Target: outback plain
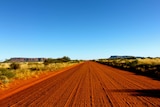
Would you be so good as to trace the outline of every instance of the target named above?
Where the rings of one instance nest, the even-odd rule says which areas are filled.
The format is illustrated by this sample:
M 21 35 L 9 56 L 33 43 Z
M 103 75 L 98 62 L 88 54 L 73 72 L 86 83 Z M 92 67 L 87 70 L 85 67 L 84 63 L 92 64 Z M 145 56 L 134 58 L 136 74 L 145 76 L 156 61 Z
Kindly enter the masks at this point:
M 160 24 L 160 0 L 0 0 L 0 107 L 160 107 Z
M 24 107 L 29 106 L 38 106 L 42 107 L 46 106 L 51 107 L 120 107 L 124 106 L 155 107 L 159 107 L 160 98 L 159 65 L 159 58 L 129 58 L 103 59 L 88 61 L 71 61 L 68 57 L 64 57 L 58 60 L 52 59 L 48 59 L 43 62 L 21 62 L 17 63 L 13 62 L 11 63 L 7 62 L 1 63 L 1 73 L 0 77 L 1 81 L 0 100 L 0 105 L 4 107 L 11 106 L 20 106 Z

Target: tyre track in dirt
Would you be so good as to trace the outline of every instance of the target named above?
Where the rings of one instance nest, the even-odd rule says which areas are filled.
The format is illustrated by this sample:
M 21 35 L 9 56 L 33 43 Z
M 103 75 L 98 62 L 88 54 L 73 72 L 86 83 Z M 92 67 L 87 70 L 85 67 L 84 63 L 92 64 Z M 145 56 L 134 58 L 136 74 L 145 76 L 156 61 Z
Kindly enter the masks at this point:
M 156 80 L 153 80 L 147 77 L 136 75 L 133 73 L 120 70 L 93 62 L 86 62 L 63 72 L 56 75 L 36 84 L 18 92 L 12 95 L 0 100 L 0 106 L 5 107 L 9 106 L 16 107 L 18 106 L 23 107 L 124 107 L 128 106 L 135 107 L 160 107 L 160 82 Z
M 159 81 L 155 81 L 149 78 L 142 76 L 138 76 L 133 73 L 128 72 L 120 70 L 106 66 L 103 65 L 104 67 L 102 70 L 102 65 L 98 64 L 95 65 L 97 65 L 96 69 L 97 68 L 101 69 L 101 72 L 99 72 L 100 74 L 104 73 L 104 75 L 101 75 L 105 82 L 107 82 L 109 80 L 108 84 L 108 89 L 110 89 L 110 90 L 115 93 L 113 95 L 116 96 L 114 97 L 119 96 L 115 99 L 117 99 L 118 102 L 118 97 L 119 97 L 119 101 L 118 104 L 125 106 L 138 106 L 138 103 L 140 107 L 145 106 L 154 106 L 159 107 L 160 105 L 158 102 L 160 99 L 158 98 L 148 97 L 141 95 L 143 96 L 139 96 L 137 95 L 136 97 L 132 95 L 131 97 L 130 94 L 132 94 L 132 93 L 136 95 L 136 91 L 139 90 L 143 92 L 144 91 L 145 93 L 145 90 L 149 90 L 147 94 L 149 95 L 150 89 L 153 93 L 154 90 L 159 92 L 160 94 L 160 83 Z M 105 76 L 109 77 L 106 80 Z M 111 84 L 109 85 L 110 84 L 109 83 L 113 83 Z M 113 86 L 115 87 L 110 87 Z M 119 92 L 117 93 L 114 92 Z M 157 94 L 159 95 L 158 92 Z M 137 81 L 138 80 L 140 81 Z M 128 105 L 125 105 L 126 104 Z

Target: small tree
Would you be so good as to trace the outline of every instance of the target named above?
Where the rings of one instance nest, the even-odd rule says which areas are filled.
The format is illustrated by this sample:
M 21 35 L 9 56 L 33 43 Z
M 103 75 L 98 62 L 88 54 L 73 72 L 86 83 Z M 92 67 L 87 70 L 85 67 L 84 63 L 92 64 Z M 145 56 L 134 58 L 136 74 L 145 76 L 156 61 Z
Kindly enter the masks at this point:
M 65 56 L 61 58 L 62 62 L 68 62 L 72 60 L 69 58 L 69 57 Z

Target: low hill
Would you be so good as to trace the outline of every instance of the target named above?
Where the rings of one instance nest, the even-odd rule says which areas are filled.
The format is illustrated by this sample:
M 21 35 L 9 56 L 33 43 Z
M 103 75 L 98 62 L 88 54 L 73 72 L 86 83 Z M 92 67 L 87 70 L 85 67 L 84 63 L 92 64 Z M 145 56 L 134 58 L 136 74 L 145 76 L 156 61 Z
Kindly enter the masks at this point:
M 12 58 L 6 61 L 7 62 L 42 62 L 47 58 Z
M 141 57 L 129 56 L 118 56 L 114 55 L 116 56 L 112 56 L 108 59 L 134 59 L 139 58 L 143 58 L 145 57 Z

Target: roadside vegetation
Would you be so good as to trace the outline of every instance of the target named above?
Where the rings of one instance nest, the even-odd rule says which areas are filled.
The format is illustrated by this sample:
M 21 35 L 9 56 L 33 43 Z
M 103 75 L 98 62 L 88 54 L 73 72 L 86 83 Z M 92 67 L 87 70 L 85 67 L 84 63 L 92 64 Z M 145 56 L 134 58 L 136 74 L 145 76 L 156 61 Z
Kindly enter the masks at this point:
M 0 88 L 6 87 L 9 83 L 17 79 L 20 80 L 25 80 L 33 77 L 38 78 L 38 77 L 40 74 L 44 74 L 49 72 L 53 72 L 57 70 L 62 69 L 62 68 L 70 66 L 74 64 L 80 63 L 82 61 L 76 60 L 72 60 L 68 57 L 65 56 L 65 57 L 54 59 L 51 58 L 47 59 L 43 62 L 8 62 L 4 61 L 6 62 L 1 62 L 0 65 Z
M 159 79 L 160 79 L 160 58 L 129 58 L 127 59 L 123 58 L 120 58 L 116 59 L 100 59 L 96 62 L 100 62 L 99 63 L 107 65 L 121 69 L 134 72 L 140 74 L 146 75 L 151 77 L 155 77 Z

